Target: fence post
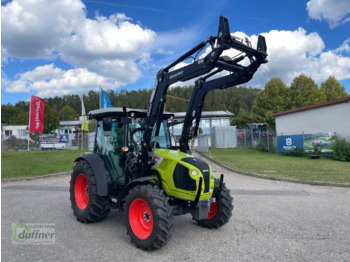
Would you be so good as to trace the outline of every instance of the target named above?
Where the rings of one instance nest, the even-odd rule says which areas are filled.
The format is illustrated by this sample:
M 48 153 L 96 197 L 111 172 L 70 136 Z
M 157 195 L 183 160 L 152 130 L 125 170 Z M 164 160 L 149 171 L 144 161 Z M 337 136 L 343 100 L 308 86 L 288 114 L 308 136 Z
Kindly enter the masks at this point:
M 269 139 L 269 132 L 267 129 L 267 140 L 268 152 L 270 152 L 270 147 L 269 144 L 270 146 Z

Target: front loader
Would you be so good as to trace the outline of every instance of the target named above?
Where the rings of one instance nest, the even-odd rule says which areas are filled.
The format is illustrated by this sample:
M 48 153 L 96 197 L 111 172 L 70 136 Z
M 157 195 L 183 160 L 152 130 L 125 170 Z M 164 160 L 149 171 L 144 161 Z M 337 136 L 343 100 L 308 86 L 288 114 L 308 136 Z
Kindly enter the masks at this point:
M 266 44 L 263 36 L 258 37 L 257 49 L 253 49 L 248 40 L 243 41 L 231 36 L 227 18 L 220 16 L 218 36 L 212 36 L 183 55 L 173 63 L 158 72 L 147 110 L 130 109 L 125 107 L 100 109 L 89 112 L 89 118 L 98 120 L 93 153 L 84 154 L 75 160 L 76 164 L 72 173 L 70 185 L 70 198 L 73 211 L 78 221 L 85 223 L 96 222 L 106 217 L 112 208 L 118 208 L 125 211 L 125 223 L 132 242 L 138 247 L 147 250 L 157 249 L 166 244 L 171 237 L 173 229 L 173 219 L 174 215 L 191 214 L 200 226 L 208 228 L 218 228 L 227 223 L 232 215 L 233 205 L 231 196 L 223 181 L 223 174 L 219 178 L 215 178 L 209 165 L 201 159 L 190 155 L 188 141 L 196 136 L 206 94 L 212 90 L 223 89 L 249 81 L 260 65 L 267 62 Z M 195 85 L 187 110 L 179 146 L 173 145 L 168 127 L 175 124 L 172 114 L 164 112 L 167 91 L 170 85 L 180 81 L 185 81 L 196 78 Z M 179 69 L 172 69 L 187 58 L 193 57 L 193 62 Z M 224 51 L 235 49 L 239 54 L 233 58 L 221 55 Z M 210 52 L 198 60 L 197 55 L 208 46 L 211 48 Z

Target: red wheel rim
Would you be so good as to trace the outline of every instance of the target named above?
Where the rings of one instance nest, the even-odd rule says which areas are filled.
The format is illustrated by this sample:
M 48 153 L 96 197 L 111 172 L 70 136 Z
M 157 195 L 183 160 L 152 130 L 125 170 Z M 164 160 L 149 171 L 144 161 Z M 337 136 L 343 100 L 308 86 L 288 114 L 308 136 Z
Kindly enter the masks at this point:
M 78 206 L 81 210 L 85 209 L 87 206 L 89 201 L 88 188 L 88 181 L 85 175 L 83 174 L 79 174 L 76 180 L 75 185 L 75 199 Z
M 153 217 L 152 212 L 149 206 L 145 200 L 139 198 L 134 200 L 131 204 L 129 211 L 129 219 L 130 225 L 134 234 L 140 239 L 147 239 L 151 234 L 153 230 Z
M 205 219 L 209 220 L 213 218 L 216 214 L 218 209 L 218 205 L 217 202 L 215 202 L 211 204 L 210 211 L 209 210 L 208 217 Z

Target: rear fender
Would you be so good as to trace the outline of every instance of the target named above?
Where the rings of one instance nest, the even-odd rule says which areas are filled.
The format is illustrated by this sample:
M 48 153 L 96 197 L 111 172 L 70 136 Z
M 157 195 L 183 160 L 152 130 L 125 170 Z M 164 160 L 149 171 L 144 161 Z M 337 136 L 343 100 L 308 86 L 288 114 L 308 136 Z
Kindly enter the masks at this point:
M 108 175 L 109 173 L 107 168 L 103 159 L 100 155 L 91 153 L 92 154 L 84 154 L 77 158 L 74 162 L 79 162 L 77 161 L 83 160 L 87 161 L 93 170 L 94 175 L 96 180 L 97 190 L 97 195 L 102 196 L 108 196 L 109 194 L 109 187 L 111 183 L 108 179 Z

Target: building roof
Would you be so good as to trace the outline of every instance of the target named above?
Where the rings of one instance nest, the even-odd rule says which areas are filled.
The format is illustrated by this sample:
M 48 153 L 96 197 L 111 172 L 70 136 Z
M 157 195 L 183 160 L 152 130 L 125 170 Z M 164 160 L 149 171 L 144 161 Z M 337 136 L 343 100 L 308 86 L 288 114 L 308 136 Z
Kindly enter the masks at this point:
M 81 121 L 77 120 L 75 121 L 60 121 L 60 125 L 61 127 L 64 126 L 77 126 L 81 125 Z
M 317 104 L 307 106 L 291 109 L 292 110 L 283 111 L 271 114 L 271 116 L 273 116 L 275 117 L 287 114 L 303 111 L 317 108 L 332 105 L 342 103 L 349 103 L 350 101 L 350 96 L 348 97 L 329 101 Z
M 234 114 L 228 111 L 203 111 L 202 114 L 201 118 L 210 117 L 232 117 L 236 114 Z M 174 118 L 185 118 L 186 112 L 174 112 Z

